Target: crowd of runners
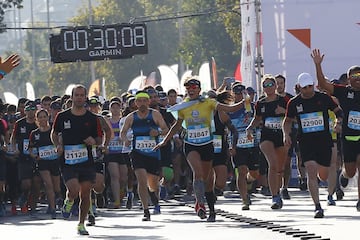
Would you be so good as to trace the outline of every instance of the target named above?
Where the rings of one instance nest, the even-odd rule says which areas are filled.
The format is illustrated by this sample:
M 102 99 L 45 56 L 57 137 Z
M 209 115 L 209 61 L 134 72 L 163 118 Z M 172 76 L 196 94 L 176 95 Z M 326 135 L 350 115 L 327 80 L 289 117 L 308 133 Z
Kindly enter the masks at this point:
M 344 197 L 343 189 L 357 172 L 360 164 L 360 66 L 352 66 L 337 80 L 326 79 L 321 66 L 324 56 L 318 49 L 314 49 L 311 55 L 315 68 L 314 74 L 304 72 L 299 74 L 293 94 L 285 92 L 286 76 L 265 74 L 261 81 L 262 93 L 257 93 L 253 88 L 225 79 L 218 88 L 203 93 L 200 80 L 194 75 L 185 81 L 185 97 L 173 89 L 166 91 L 159 85 L 147 86 L 134 92 L 125 92 L 106 100 L 100 96 L 88 96 L 87 89 L 82 85 L 74 85 L 71 95 L 55 96 L 44 96 L 34 101 L 21 97 L 16 105 L 1 102 L 0 131 L 2 148 L 0 158 L 0 217 L 21 214 L 37 214 L 37 207 L 40 202 L 46 203 L 48 217 L 69 219 L 72 215 L 80 216 L 77 230 L 80 235 L 89 235 L 84 225 L 95 225 L 97 208 L 130 209 L 139 201 L 143 214 L 142 221 L 151 221 L 151 214 L 161 214 L 161 201 L 179 196 L 194 200 L 196 216 L 209 222 L 216 222 L 215 204 L 218 196 L 223 195 L 225 190 L 237 191 L 241 197 L 239 204 L 244 211 L 251 209 L 251 193 L 258 192 L 271 198 L 268 206 L 275 210 L 282 208 L 291 197 L 288 190 L 291 173 L 291 158 L 296 157 L 299 177 L 297 185 L 300 191 L 309 191 L 315 206 L 314 218 L 324 218 L 324 213 L 319 196 L 319 183 L 326 183 L 328 190 L 327 204 L 332 206 Z M 1 62 L 0 73 L 2 78 L 20 63 L 17 56 L 8 67 Z M 356 209 L 360 212 L 360 199 L 356 204 Z

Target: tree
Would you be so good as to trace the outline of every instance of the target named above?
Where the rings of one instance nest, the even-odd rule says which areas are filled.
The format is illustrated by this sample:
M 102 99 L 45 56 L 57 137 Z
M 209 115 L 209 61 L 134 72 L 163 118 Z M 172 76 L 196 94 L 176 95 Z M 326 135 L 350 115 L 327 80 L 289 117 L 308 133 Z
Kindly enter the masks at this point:
M 115 95 L 119 96 L 121 92 L 126 91 L 131 80 L 140 74 L 141 69 L 147 75 L 156 70 L 158 65 L 179 63 L 181 57 L 191 69 L 198 69 L 201 63 L 215 57 L 219 75 L 223 77 L 232 75 L 236 65 L 240 58 L 240 23 L 239 0 L 185 0 L 179 1 L 155 0 L 100 0 L 98 6 L 92 9 L 93 15 L 92 24 L 105 24 L 122 23 L 131 21 L 147 23 L 149 53 L 146 55 L 137 55 L 130 59 L 126 59 L 94 62 L 95 71 L 97 78 L 105 77 L 107 85 L 107 98 Z M 50 65 L 48 83 L 56 94 L 63 94 L 54 90 L 58 89 L 62 91 L 71 83 L 81 83 L 89 87 L 91 78 L 88 61 L 81 63 L 72 63 L 54 64 Z M 72 19 L 69 25 L 78 26 L 89 24 L 89 9 L 85 6 L 78 15 Z M 184 18 L 183 28 L 179 29 L 179 18 Z
M 6 24 L 3 23 L 4 19 L 5 11 L 6 9 L 15 8 L 20 8 L 24 7 L 20 4 L 24 1 L 22 0 L 2 0 L 0 3 L 0 33 L 5 32 L 6 30 Z

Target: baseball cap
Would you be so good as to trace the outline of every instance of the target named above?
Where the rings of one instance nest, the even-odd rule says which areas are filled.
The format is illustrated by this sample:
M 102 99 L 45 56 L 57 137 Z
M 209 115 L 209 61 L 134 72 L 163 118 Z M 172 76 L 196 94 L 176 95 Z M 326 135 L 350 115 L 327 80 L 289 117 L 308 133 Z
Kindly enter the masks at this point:
M 91 97 L 88 101 L 88 104 L 91 105 L 96 104 L 100 104 L 99 99 L 95 97 Z
M 157 93 L 159 94 L 158 95 L 161 100 L 168 98 L 167 97 L 167 96 L 166 92 L 162 91 L 161 91 Z
M 255 93 L 257 92 L 253 89 L 255 88 L 250 87 L 247 87 L 246 89 L 248 93 Z
M 185 81 L 184 86 L 195 85 L 199 86 L 200 88 L 201 84 L 199 80 L 195 78 L 189 78 L 189 79 Z
M 51 109 L 56 110 L 62 109 L 61 104 L 59 101 L 53 101 L 52 103 L 51 101 L 50 107 Z
M 299 86 L 302 88 L 309 85 L 314 85 L 314 80 L 312 76 L 308 73 L 304 72 L 304 73 L 299 74 L 298 79 Z
M 245 86 L 237 82 L 238 83 L 233 84 L 232 87 L 232 91 L 235 92 L 241 92 L 245 90 L 246 88 Z

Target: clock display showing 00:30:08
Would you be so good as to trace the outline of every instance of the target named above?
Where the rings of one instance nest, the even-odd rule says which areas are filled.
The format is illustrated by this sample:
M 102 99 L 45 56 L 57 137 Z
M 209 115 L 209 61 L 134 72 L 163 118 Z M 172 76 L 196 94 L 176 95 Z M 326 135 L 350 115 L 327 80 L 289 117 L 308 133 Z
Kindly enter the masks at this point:
M 60 56 L 63 61 L 86 61 L 110 59 L 128 58 L 138 54 L 145 54 L 148 52 L 147 41 L 146 28 L 145 24 L 120 24 L 116 25 L 95 26 L 90 28 L 86 27 L 79 27 L 62 29 L 60 33 L 61 48 Z

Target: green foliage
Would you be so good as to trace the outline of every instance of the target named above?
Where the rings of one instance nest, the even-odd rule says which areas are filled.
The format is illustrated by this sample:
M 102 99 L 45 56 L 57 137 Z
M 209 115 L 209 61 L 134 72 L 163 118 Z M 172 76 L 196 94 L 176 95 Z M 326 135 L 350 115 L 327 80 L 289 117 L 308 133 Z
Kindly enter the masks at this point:
M 172 64 L 180 62 L 180 58 L 196 73 L 202 63 L 214 57 L 216 61 L 219 78 L 232 75 L 236 65 L 240 58 L 240 48 L 241 44 L 239 4 L 239 0 L 185 0 L 179 1 L 157 0 L 99 0 L 99 5 L 92 9 L 92 24 L 107 24 L 122 23 L 132 21 L 139 22 L 146 21 L 148 36 L 149 53 L 145 55 L 137 55 L 130 59 L 93 62 L 96 78 L 106 80 L 106 86 L 107 98 L 118 96 L 127 89 L 132 79 L 139 75 L 142 70 L 145 76 L 156 70 L 159 64 Z M 48 61 L 38 61 L 49 56 L 49 43 L 47 33 L 43 31 L 28 32 L 25 47 L 30 56 L 32 55 L 31 40 L 34 36 L 35 45 L 36 79 L 31 78 L 32 67 L 31 58 L 24 56 L 20 71 L 16 71 L 18 81 L 25 82 L 32 79 L 37 96 L 51 94 L 62 95 L 69 84 L 80 83 L 90 87 L 91 81 L 90 62 L 53 64 Z M 77 16 L 70 20 L 69 26 L 89 25 L 89 9 L 85 2 Z M 51 32 L 57 34 L 58 29 Z M 177 18 L 182 15 L 182 19 Z

